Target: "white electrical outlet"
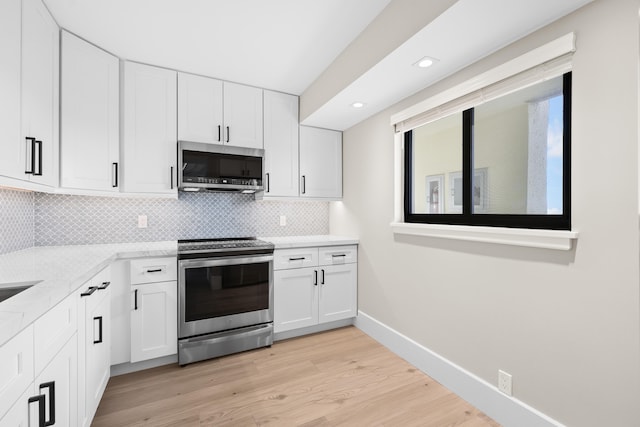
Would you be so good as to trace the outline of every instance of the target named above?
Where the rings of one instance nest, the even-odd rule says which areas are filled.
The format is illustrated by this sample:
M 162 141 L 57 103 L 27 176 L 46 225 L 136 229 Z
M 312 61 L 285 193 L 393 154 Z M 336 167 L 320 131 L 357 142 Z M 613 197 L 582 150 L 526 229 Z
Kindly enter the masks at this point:
M 499 369 L 498 374 L 498 389 L 502 392 L 509 396 L 512 396 L 512 375 Z
M 280 222 L 280 226 L 286 226 L 287 224 L 287 217 L 284 215 L 280 215 L 279 222 Z
M 145 215 L 138 215 L 138 228 L 147 228 L 148 223 L 147 222 L 147 216 Z

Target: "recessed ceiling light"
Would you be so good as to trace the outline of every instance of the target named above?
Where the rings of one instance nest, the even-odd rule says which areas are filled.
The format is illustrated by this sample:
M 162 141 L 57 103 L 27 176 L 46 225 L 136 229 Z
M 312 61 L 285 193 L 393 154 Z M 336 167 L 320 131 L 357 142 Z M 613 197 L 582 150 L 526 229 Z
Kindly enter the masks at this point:
M 362 102 L 355 102 L 351 104 L 352 107 L 357 109 L 362 108 L 363 108 L 365 104 Z
M 433 65 L 433 64 L 438 61 L 434 58 L 428 57 L 424 57 L 420 59 L 420 60 L 413 64 L 414 65 L 420 68 L 427 68 Z

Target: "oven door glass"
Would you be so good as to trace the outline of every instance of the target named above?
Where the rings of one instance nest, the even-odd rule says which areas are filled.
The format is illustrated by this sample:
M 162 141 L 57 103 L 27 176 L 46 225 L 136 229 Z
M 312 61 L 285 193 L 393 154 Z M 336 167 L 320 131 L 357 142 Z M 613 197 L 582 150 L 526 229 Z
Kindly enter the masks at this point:
M 184 321 L 189 322 L 269 309 L 270 301 L 270 279 L 271 261 L 253 262 L 246 263 L 231 259 L 192 262 L 184 270 Z

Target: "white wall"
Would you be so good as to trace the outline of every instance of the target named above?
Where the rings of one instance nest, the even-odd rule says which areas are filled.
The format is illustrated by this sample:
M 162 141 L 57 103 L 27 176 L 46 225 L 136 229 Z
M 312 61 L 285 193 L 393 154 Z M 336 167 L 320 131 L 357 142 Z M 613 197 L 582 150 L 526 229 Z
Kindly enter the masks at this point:
M 640 418 L 637 412 L 640 399 L 640 324 L 638 202 L 638 57 L 639 49 L 638 0 L 598 0 L 574 13 L 358 125 L 344 132 L 344 199 L 331 205 L 331 233 L 359 236 L 359 309 L 489 382 L 496 385 L 498 368 L 513 374 L 513 396 L 568 426 L 639 426 Z M 571 31 L 577 34 L 577 51 L 573 59 L 572 223 L 581 236 L 572 251 L 559 251 L 394 235 L 389 226 L 393 216 L 393 134 L 389 122 L 389 115 Z

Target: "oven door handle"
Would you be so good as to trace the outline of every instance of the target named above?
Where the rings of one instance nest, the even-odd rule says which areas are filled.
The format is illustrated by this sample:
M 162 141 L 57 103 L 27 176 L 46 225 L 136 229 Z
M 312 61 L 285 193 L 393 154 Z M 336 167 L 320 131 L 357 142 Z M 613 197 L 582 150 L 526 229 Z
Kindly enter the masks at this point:
M 273 261 L 274 257 L 271 253 L 270 255 L 242 256 L 237 257 L 235 256 L 228 256 L 217 258 L 207 258 L 185 259 L 177 261 L 180 268 L 195 268 L 206 267 L 223 266 L 245 264 L 253 264 Z

